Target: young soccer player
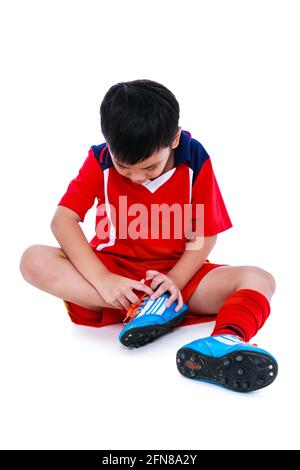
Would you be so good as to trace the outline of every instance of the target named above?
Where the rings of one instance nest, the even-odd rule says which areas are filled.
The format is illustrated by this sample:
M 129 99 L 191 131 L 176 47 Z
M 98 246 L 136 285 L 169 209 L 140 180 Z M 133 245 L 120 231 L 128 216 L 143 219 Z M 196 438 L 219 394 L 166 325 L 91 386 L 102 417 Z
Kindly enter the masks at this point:
M 117 83 L 108 90 L 100 106 L 101 129 L 106 142 L 91 147 L 78 175 L 71 181 L 54 214 L 51 228 L 61 248 L 39 245 L 30 246 L 23 254 L 20 267 L 24 279 L 33 285 L 63 300 L 72 321 L 77 324 L 97 327 L 129 320 L 122 330 L 119 339 L 125 347 L 139 347 L 151 342 L 176 327 L 211 320 L 216 320 L 211 336 L 199 339 L 181 347 L 176 356 L 178 370 L 186 377 L 212 382 L 236 391 L 249 392 L 269 385 L 276 378 L 278 366 L 274 357 L 265 350 L 248 343 L 264 324 L 270 312 L 270 301 L 275 290 L 275 280 L 269 272 L 254 266 L 234 266 L 212 263 L 207 259 L 216 242 L 218 234 L 232 227 L 212 166 L 211 158 L 198 140 L 179 126 L 179 104 L 173 93 L 161 84 L 146 79 Z M 95 237 L 88 243 L 80 225 L 97 199 Z

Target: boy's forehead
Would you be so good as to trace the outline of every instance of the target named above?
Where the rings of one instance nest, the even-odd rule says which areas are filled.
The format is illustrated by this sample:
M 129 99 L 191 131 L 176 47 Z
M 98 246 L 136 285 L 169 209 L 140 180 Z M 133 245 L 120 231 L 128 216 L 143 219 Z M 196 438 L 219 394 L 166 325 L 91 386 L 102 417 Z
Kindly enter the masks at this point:
M 117 158 L 114 156 L 110 150 L 109 145 L 108 148 L 111 156 L 115 162 L 127 167 L 133 167 L 137 169 L 142 168 L 161 162 L 169 157 L 170 153 L 170 151 L 169 147 L 158 149 L 160 150 L 156 152 L 146 159 L 138 163 L 131 165 L 127 163 L 119 162 Z

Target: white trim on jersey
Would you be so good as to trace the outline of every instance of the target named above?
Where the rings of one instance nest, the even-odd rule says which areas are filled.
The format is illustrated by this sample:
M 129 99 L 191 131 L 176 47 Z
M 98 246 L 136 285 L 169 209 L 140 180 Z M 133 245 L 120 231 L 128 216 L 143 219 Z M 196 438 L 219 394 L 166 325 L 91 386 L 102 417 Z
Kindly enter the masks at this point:
M 152 194 L 169 179 L 171 179 L 170 178 L 176 170 L 176 167 L 170 170 L 158 177 L 151 181 L 152 180 L 148 180 L 141 184 L 148 189 Z
M 189 181 L 190 187 L 190 191 L 189 195 L 190 193 L 189 203 L 191 203 L 192 197 L 192 190 L 193 178 L 193 174 L 194 172 L 192 168 L 189 168 Z
M 110 223 L 109 238 L 109 242 L 99 244 L 96 248 L 97 251 L 99 251 L 106 247 L 114 245 L 116 240 L 116 229 L 112 222 L 110 206 L 108 196 L 108 189 L 107 191 L 108 186 L 109 168 L 108 168 L 103 171 L 104 179 L 104 184 L 105 202 L 105 206 L 107 217 Z

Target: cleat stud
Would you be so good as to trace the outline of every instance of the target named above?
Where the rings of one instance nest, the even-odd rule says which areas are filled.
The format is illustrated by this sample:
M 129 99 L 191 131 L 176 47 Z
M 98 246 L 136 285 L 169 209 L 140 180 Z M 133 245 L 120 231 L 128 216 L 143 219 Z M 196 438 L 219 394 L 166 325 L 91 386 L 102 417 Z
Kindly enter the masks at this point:
M 249 383 L 247 382 L 243 382 L 242 384 L 242 388 L 245 390 L 247 390 L 249 387 Z
M 179 358 L 177 358 L 177 363 L 180 363 L 181 361 L 181 359 Z
M 190 372 L 190 376 L 193 377 L 195 377 L 196 374 L 195 371 L 191 370 Z
M 256 384 L 260 386 L 264 384 L 264 379 L 260 378 L 256 380 Z
M 186 360 L 183 364 L 191 370 L 201 370 L 202 368 L 202 364 L 199 362 L 193 362 L 190 360 Z
M 225 384 L 227 383 L 227 379 L 224 377 L 220 377 L 219 380 L 220 383 Z
M 180 353 L 179 356 L 183 361 L 185 358 L 185 354 L 184 353 Z
M 260 368 L 263 368 L 267 366 L 268 365 L 268 361 L 264 358 L 256 358 L 254 361 L 256 365 Z
M 195 362 L 196 362 L 197 358 L 195 355 L 193 355 L 190 357 L 190 361 Z
M 229 359 L 225 359 L 223 362 L 224 366 L 229 366 L 230 364 L 230 360 Z
M 241 355 L 237 355 L 235 359 L 236 359 L 237 362 L 242 362 L 243 360 L 243 356 Z
M 184 367 L 180 367 L 180 369 L 179 369 L 181 373 L 185 373 L 185 368 Z
M 234 380 L 233 383 L 233 388 L 237 389 L 240 388 L 240 383 L 238 381 Z
M 139 338 L 143 338 L 144 334 L 143 333 L 139 333 L 138 336 Z
M 271 371 L 273 369 L 273 365 L 269 365 L 268 369 L 269 368 Z
M 270 371 L 269 376 L 274 376 L 274 374 L 275 373 L 271 372 Z
M 237 371 L 238 375 L 243 375 L 244 374 L 244 370 L 241 368 L 240 367 Z
M 129 336 L 127 337 L 132 337 L 132 333 L 131 333 L 127 335 Z

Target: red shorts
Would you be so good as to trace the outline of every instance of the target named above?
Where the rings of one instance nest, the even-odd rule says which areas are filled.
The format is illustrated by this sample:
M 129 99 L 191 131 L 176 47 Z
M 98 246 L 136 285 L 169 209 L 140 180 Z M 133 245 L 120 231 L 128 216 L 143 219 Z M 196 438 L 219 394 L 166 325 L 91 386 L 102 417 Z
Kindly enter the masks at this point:
M 117 323 L 122 323 L 126 315 L 126 310 L 115 309 L 111 308 L 103 308 L 102 312 L 97 312 L 83 307 L 69 301 L 62 300 L 72 321 L 76 324 L 95 327 L 100 327 Z M 222 266 L 228 266 L 224 264 L 219 264 L 211 263 L 207 259 L 199 270 L 191 279 L 181 292 L 183 297 L 183 300 L 186 304 L 202 279 L 208 272 L 217 267 Z M 98 255 L 101 260 L 111 272 L 138 280 L 144 279 L 145 268 L 138 273 L 136 269 L 134 273 L 128 271 L 128 266 L 122 266 L 117 258 L 113 259 L 113 257 L 104 255 L 99 253 Z M 206 322 L 215 320 L 216 315 L 194 314 L 188 313 L 184 320 L 179 326 L 183 326 Z M 158 271 L 163 273 L 169 270 L 161 267 Z M 157 268 L 151 267 L 147 269 L 155 269 Z

